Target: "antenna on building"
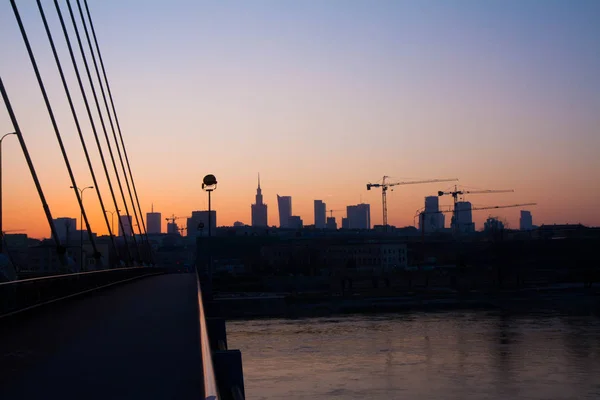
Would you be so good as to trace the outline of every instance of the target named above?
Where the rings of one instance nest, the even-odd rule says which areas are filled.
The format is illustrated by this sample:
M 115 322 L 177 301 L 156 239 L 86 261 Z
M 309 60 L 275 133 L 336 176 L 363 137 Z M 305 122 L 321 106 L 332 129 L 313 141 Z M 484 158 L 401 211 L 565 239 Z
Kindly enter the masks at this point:
M 258 187 L 260 190 L 260 173 L 258 173 Z

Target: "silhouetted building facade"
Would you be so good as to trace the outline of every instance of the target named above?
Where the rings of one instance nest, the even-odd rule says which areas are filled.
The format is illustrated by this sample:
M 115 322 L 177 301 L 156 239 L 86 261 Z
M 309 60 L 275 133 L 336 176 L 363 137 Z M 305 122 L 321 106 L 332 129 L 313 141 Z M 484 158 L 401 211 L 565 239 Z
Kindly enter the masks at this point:
M 333 242 L 321 241 L 273 243 L 263 246 L 261 250 L 261 261 L 270 266 L 284 272 L 294 272 L 301 268 L 307 270 L 311 265 L 318 265 L 330 271 L 346 271 L 350 268 L 354 271 L 378 272 L 404 270 L 408 265 L 408 251 L 406 243 L 394 242 L 380 242 L 373 240 L 362 242 L 351 242 L 339 241 Z
M 489 217 L 484 223 L 484 231 L 487 232 L 495 232 L 500 231 L 504 229 L 504 225 L 502 221 L 495 217 Z
M 471 233 L 475 231 L 475 225 L 472 220 L 472 204 L 467 201 L 460 201 L 456 203 L 455 210 L 453 218 L 454 219 L 452 228 L 457 232 L 464 233 Z
M 179 227 L 178 226 L 176 222 L 168 222 L 167 225 L 167 234 L 172 235 L 180 235 Z
M 255 203 L 251 205 L 251 223 L 253 227 L 268 227 L 267 205 L 263 203 L 263 199 L 262 192 L 260 185 L 260 174 L 258 180 L 258 184 Z
M 151 213 L 147 213 L 146 217 L 147 221 L 146 220 L 147 233 L 150 234 L 160 234 L 161 232 L 161 221 L 162 223 L 161 213 L 155 212 L 149 212 Z
M 326 204 L 321 200 L 314 200 L 314 224 L 316 229 L 325 229 L 326 225 Z
M 349 219 L 344 217 L 342 217 L 341 226 L 342 229 L 349 229 Z
M 280 228 L 288 228 L 289 219 L 292 215 L 292 200 L 291 196 L 281 196 L 277 195 L 278 207 L 280 223 Z
M 425 232 L 434 232 L 439 230 L 444 227 L 444 218 L 442 213 L 439 213 L 439 196 L 429 196 L 425 198 L 425 205 L 423 217 L 419 219 L 420 224 L 419 228 Z
M 80 241 L 79 234 L 77 230 L 77 221 L 75 218 L 62 217 L 53 219 L 54 226 L 58 237 L 61 242 L 66 245 L 75 240 Z
M 337 230 L 337 223 L 335 217 L 327 217 L 326 228 L 326 229 L 331 230 Z
M 361 203 L 357 205 L 347 206 L 348 229 L 370 229 L 370 204 Z
M 209 216 L 209 211 L 193 211 L 191 217 L 187 219 L 187 236 L 208 236 Z M 217 218 L 215 210 L 211 210 L 211 234 L 212 236 L 216 235 L 216 228 L 217 224 L 216 219 Z
M 303 222 L 300 216 L 290 216 L 288 220 L 288 225 L 286 226 L 290 229 L 302 229 L 303 227 Z
M 530 211 L 522 210 L 520 212 L 520 230 L 532 230 L 533 228 L 532 216 Z
M 130 236 L 133 234 L 132 223 L 132 219 L 130 215 L 121 215 L 120 218 L 121 223 L 119 223 L 119 236 Z

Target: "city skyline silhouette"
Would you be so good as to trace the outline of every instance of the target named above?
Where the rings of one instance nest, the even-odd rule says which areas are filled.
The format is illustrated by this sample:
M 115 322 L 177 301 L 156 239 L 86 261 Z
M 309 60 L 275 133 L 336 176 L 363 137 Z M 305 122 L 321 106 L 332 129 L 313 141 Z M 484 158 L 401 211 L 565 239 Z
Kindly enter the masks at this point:
M 600 225 L 596 204 L 600 196 L 598 119 L 600 84 L 594 75 L 600 68 L 600 57 L 596 52 L 600 30 L 596 23 L 600 5 L 583 2 L 576 5 L 513 2 L 473 4 L 386 3 L 386 7 L 351 2 L 239 5 L 182 2 L 174 7 L 150 2 L 139 8 L 114 2 L 91 2 L 107 69 L 134 171 L 144 215 L 153 207 L 166 215 L 189 215 L 190 211 L 206 209 L 206 195 L 200 188 L 202 176 L 211 172 L 219 178 L 219 189 L 212 194 L 220 225 L 232 225 L 235 220 L 250 223 L 250 205 L 253 201 L 258 171 L 270 222 L 277 221 L 276 194 L 291 195 L 294 200 L 294 213 L 311 222 L 314 199 L 321 199 L 334 210 L 362 201 L 371 205 L 373 225 L 381 223 L 380 192 L 366 192 L 364 185 L 386 174 L 396 179 L 429 179 L 453 176 L 473 188 L 513 188 L 516 192 L 472 201 L 479 206 L 537 201 L 533 214 L 537 223 L 578 223 Z M 35 80 L 8 4 L 1 4 L 0 17 L 3 56 L 0 67 L 54 217 L 75 217 L 80 214 Z M 16 139 L 9 136 L 3 146 L 4 230 L 23 229 L 32 237 L 49 237 L 49 230 Z M 22 4 L 21 11 L 63 134 L 78 181 L 83 186 L 92 185 L 35 4 Z M 411 226 L 415 210 L 422 207 L 424 198 L 451 186 L 434 184 L 399 188 L 388 199 L 390 225 Z M 106 233 L 97 197 L 86 195 L 85 204 L 94 233 Z M 501 212 L 514 227 L 518 225 L 519 208 Z M 0 133 L 13 131 L 6 113 L 0 112 Z M 55 15 L 48 15 L 49 28 L 58 36 L 60 27 Z M 89 122 L 81 124 L 86 141 L 91 145 Z M 479 227 L 488 216 L 486 212 L 472 215 Z M 106 178 L 98 177 L 102 193 L 108 198 Z M 72 83 L 74 71 L 65 67 L 66 78 Z M 64 44 L 58 44 L 59 55 L 68 57 Z M 99 158 L 92 152 L 92 163 L 99 169 Z

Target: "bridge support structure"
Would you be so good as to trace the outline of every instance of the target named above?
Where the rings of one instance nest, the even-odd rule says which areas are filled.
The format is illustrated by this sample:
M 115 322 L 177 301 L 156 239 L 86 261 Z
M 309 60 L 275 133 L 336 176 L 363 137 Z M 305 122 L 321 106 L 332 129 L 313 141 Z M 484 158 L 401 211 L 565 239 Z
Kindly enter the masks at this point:
M 221 400 L 241 400 L 245 399 L 245 395 L 243 373 L 241 352 L 238 350 L 218 350 L 213 352 L 213 359 L 217 384 Z

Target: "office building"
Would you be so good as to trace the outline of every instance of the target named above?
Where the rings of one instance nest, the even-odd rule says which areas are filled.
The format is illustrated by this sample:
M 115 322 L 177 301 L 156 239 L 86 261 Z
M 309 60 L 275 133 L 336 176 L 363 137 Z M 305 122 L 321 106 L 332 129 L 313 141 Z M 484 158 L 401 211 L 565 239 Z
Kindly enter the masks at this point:
M 530 211 L 522 210 L 520 212 L 520 230 L 532 230 L 533 228 L 532 215 Z
M 152 212 L 147 213 L 146 216 L 146 223 L 147 233 L 150 234 L 160 234 L 161 232 L 161 221 L 162 223 L 161 213 L 153 211 L 153 206 L 152 208 Z
M 292 200 L 291 196 L 281 196 L 277 195 L 278 209 L 279 212 L 280 228 L 288 228 L 288 224 L 289 220 L 292 215 Z
M 168 222 L 167 225 L 167 234 L 172 235 L 179 235 L 180 233 L 179 228 L 176 222 Z
M 370 204 L 361 203 L 357 205 L 347 206 L 348 229 L 371 229 L 370 218 Z
M 120 220 L 118 232 L 119 232 L 119 236 L 131 236 L 133 233 L 132 223 L 132 219 L 130 215 L 120 215 Z
M 342 217 L 341 228 L 344 229 L 349 229 L 349 219 L 345 217 Z
M 288 220 L 287 228 L 292 229 L 301 229 L 303 226 L 303 222 L 300 216 L 290 216 Z
M 424 215 L 419 220 L 420 224 L 419 228 L 424 232 L 435 232 L 444 227 L 444 218 L 442 213 L 439 213 L 439 196 L 429 196 L 425 198 L 425 202 Z
M 327 217 L 326 228 L 326 229 L 331 230 L 337 230 L 337 225 L 336 218 L 334 217 Z
M 326 225 L 326 204 L 321 200 L 314 200 L 314 224 L 316 229 L 325 229 Z
M 61 242 L 66 245 L 75 240 L 80 241 L 79 233 L 77 230 L 77 218 L 60 217 L 52 220 L 58 237 Z
M 191 217 L 187 219 L 187 236 L 208 236 L 209 218 L 209 211 L 193 211 Z M 210 223 L 211 227 L 211 236 L 216 235 L 217 218 L 215 210 L 211 210 L 210 213 L 211 219 Z
M 472 204 L 467 201 L 460 201 L 456 203 L 454 212 L 452 228 L 457 232 L 464 233 L 470 233 L 475 231 L 475 225 L 472 220 Z
M 262 192 L 260 185 L 260 174 L 258 177 L 258 184 L 255 203 L 251 205 L 251 223 L 252 227 L 268 227 L 267 209 L 267 205 L 263 203 L 263 199 Z

